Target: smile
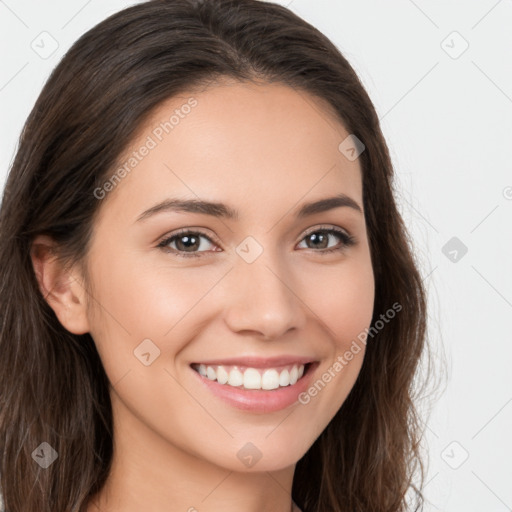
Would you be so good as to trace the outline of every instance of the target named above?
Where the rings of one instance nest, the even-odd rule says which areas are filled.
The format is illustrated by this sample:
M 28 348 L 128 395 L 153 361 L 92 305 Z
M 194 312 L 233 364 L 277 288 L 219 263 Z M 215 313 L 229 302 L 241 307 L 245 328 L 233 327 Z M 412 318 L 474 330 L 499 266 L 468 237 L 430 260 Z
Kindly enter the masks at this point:
M 269 368 L 257 368 L 229 365 L 215 365 L 193 364 L 192 368 L 201 375 L 212 381 L 217 381 L 218 384 L 244 389 L 253 390 L 271 390 L 294 385 L 303 375 L 307 365 L 301 364 L 293 364 L 279 367 Z

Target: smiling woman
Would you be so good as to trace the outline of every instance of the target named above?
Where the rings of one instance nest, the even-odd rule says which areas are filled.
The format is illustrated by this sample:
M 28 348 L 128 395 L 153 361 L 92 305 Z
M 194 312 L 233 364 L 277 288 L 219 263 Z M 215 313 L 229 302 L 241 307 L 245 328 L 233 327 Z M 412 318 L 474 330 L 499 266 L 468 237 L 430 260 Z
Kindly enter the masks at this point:
M 416 511 L 422 506 L 423 463 L 419 450 L 421 432 L 413 396 L 419 362 L 426 345 L 425 292 L 392 192 L 393 170 L 373 105 L 350 65 L 326 37 L 283 6 L 254 0 L 170 0 L 141 3 L 109 17 L 78 40 L 51 75 L 27 121 L 5 189 L 0 216 L 0 409 L 1 489 L 7 511 L 75 512 L 186 511 L 404 512 L 412 496 Z

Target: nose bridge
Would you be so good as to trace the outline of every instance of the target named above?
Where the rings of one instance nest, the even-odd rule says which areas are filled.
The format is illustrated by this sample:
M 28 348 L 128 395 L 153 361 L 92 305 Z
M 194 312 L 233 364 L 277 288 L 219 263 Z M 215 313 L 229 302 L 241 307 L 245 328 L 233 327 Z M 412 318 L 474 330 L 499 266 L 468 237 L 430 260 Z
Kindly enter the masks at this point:
M 301 328 L 303 320 L 303 312 L 300 301 L 294 292 L 293 268 L 286 265 L 279 251 L 266 248 L 249 239 L 239 244 L 233 270 L 230 277 L 230 289 L 225 311 L 226 322 L 233 331 L 251 330 L 268 338 L 276 338 L 283 335 L 292 328 Z

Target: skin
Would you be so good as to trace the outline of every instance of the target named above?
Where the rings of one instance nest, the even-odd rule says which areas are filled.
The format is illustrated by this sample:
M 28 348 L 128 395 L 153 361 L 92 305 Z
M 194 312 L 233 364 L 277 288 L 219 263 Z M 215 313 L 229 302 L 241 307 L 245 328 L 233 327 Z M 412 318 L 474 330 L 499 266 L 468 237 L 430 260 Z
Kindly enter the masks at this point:
M 345 192 L 363 208 L 360 163 L 346 159 L 337 147 L 349 134 L 323 101 L 283 85 L 225 82 L 192 94 L 199 104 L 102 200 L 86 262 L 90 280 L 87 284 L 77 267 L 65 270 L 51 254 L 51 240 L 41 235 L 33 245 L 32 258 L 41 289 L 64 327 L 75 334 L 89 332 L 95 341 L 110 383 L 114 422 L 114 461 L 107 484 L 87 512 L 167 511 L 171 510 L 208 512 L 261 511 L 290 512 L 294 467 L 329 423 L 355 383 L 363 361 L 365 346 L 307 405 L 297 403 L 281 411 L 266 413 L 244 412 L 221 401 L 199 383 L 189 365 L 196 361 L 246 355 L 269 357 L 285 354 L 309 356 L 320 362 L 312 382 L 318 380 L 371 322 L 374 299 L 374 278 L 363 212 L 343 206 L 299 220 L 293 214 L 304 203 Z M 139 214 L 170 196 L 220 201 L 240 211 L 239 220 L 229 220 L 188 212 L 164 212 L 137 223 Z M 179 228 L 200 228 L 212 241 L 201 237 L 200 257 L 181 257 L 156 245 Z M 152 132 L 191 96 L 172 97 L 155 110 L 126 152 L 141 147 Z M 356 238 L 355 245 L 322 256 L 322 250 L 344 244 L 336 235 L 330 235 L 326 245 L 315 246 L 305 231 L 318 226 L 340 228 Z M 237 246 L 250 235 L 263 247 L 263 253 L 250 265 L 236 253 Z M 132 351 L 147 337 L 160 349 L 160 356 L 145 367 Z M 248 469 L 236 455 L 248 441 L 258 447 L 262 458 Z M 175 241 L 170 247 L 185 249 Z

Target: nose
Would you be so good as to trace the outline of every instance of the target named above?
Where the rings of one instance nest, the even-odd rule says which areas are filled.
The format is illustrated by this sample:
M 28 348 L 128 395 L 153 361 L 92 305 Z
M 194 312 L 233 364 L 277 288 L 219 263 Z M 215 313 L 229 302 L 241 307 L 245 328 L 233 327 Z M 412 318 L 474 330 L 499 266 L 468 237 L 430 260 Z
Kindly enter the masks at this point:
M 229 282 L 225 291 L 226 295 L 224 314 L 225 322 L 232 331 L 241 334 L 250 335 L 268 340 L 281 338 L 290 331 L 303 329 L 306 319 L 304 301 L 299 296 L 297 280 L 293 278 L 292 270 L 276 264 L 276 260 L 268 258 L 262 256 L 252 263 L 248 263 L 240 259 L 235 263 L 235 267 L 230 273 Z

